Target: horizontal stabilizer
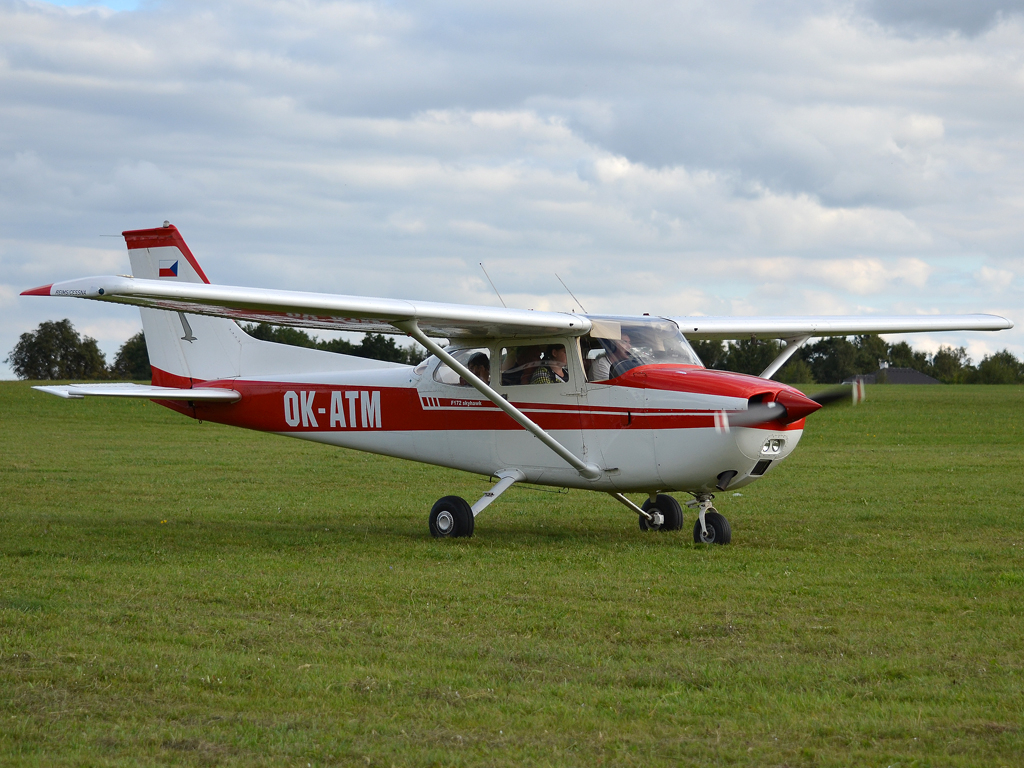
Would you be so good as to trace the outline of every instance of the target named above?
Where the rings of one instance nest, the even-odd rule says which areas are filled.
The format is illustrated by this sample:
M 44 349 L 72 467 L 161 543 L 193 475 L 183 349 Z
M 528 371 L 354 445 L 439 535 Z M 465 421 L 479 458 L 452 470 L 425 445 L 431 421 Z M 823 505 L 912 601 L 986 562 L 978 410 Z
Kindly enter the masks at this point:
M 241 398 L 241 394 L 235 390 L 211 387 L 187 389 L 183 389 L 126 383 L 102 383 L 100 384 L 80 384 L 45 386 L 33 386 L 34 389 L 68 399 L 80 399 L 90 396 L 95 396 L 185 401 L 220 402 L 236 402 Z

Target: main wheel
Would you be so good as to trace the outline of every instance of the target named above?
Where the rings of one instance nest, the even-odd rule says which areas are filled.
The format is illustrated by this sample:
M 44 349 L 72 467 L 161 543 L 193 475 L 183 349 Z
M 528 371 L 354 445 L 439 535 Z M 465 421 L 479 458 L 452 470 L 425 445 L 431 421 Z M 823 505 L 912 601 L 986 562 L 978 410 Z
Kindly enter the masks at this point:
M 465 499 L 457 496 L 447 496 L 438 500 L 432 507 L 429 518 L 429 526 L 431 534 L 434 538 L 467 537 L 472 536 L 474 528 L 474 518 L 471 507 Z
M 703 534 L 699 519 L 695 522 L 694 531 L 694 543 L 701 543 L 728 544 L 731 540 L 731 528 L 726 518 L 712 508 L 705 513 L 705 522 L 708 534 Z
M 653 504 L 649 498 L 642 504 L 642 509 L 649 512 L 654 508 L 663 515 L 665 521 L 659 526 L 652 526 L 645 517 L 639 515 L 639 528 L 644 531 L 652 530 L 671 531 L 680 530 L 683 526 L 683 512 L 680 504 L 673 496 L 658 494 Z

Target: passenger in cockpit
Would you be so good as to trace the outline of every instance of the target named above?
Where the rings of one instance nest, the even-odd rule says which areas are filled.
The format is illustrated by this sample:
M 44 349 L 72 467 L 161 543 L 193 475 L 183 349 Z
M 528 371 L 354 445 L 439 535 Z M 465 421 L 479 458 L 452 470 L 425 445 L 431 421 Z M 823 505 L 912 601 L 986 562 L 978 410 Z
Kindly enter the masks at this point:
M 544 354 L 543 364 L 535 370 L 530 379 L 530 384 L 557 383 L 564 382 L 568 379 L 566 366 L 567 360 L 565 347 L 560 344 L 549 346 Z

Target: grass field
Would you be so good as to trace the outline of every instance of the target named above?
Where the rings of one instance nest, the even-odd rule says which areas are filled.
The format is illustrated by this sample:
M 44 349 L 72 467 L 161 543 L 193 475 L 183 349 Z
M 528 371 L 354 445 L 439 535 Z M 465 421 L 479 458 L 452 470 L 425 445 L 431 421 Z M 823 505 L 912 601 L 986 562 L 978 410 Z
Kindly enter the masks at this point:
M 475 501 L 486 482 L 473 476 L 188 420 L 149 402 L 62 401 L 32 391 L 23 383 L 2 383 L 0 401 L 0 764 L 7 765 L 784 765 L 1024 765 L 1024 387 L 872 387 L 865 406 L 815 414 L 799 450 L 775 473 L 718 504 L 734 527 L 731 547 L 694 546 L 690 511 L 681 534 L 640 533 L 635 517 L 605 495 L 511 490 L 481 515 L 472 540 L 433 541 L 427 532 L 427 512 L 436 498 L 453 492 Z

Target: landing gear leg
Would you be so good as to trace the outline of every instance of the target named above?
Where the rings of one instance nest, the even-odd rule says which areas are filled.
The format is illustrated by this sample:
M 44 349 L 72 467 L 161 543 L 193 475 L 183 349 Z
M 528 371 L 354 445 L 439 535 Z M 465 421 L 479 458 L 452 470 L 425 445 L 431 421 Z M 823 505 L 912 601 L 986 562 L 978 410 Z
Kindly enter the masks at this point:
M 516 469 L 505 469 L 495 473 L 499 481 L 471 507 L 465 499 L 457 496 L 446 496 L 437 501 L 430 512 L 429 527 L 432 537 L 439 538 L 469 537 L 473 535 L 475 517 L 512 485 L 525 479 L 525 474 Z
M 609 492 L 610 495 L 628 508 L 637 513 L 641 522 L 641 528 L 644 530 L 651 529 L 656 530 L 661 528 L 665 521 L 664 515 L 656 508 L 648 509 L 649 505 L 649 501 L 642 507 L 638 506 L 619 492 Z M 646 523 L 647 528 L 643 528 Z
M 663 531 L 673 531 L 681 529 L 683 524 L 683 514 L 680 504 L 671 496 L 651 492 L 648 499 L 640 507 L 621 494 L 612 492 L 610 495 L 624 505 L 638 514 L 639 526 L 642 531 L 658 530 Z
M 708 494 L 697 496 L 696 503 L 698 510 L 698 518 L 694 527 L 694 543 L 703 543 L 728 544 L 731 540 L 731 528 L 728 522 L 712 505 L 713 495 Z

